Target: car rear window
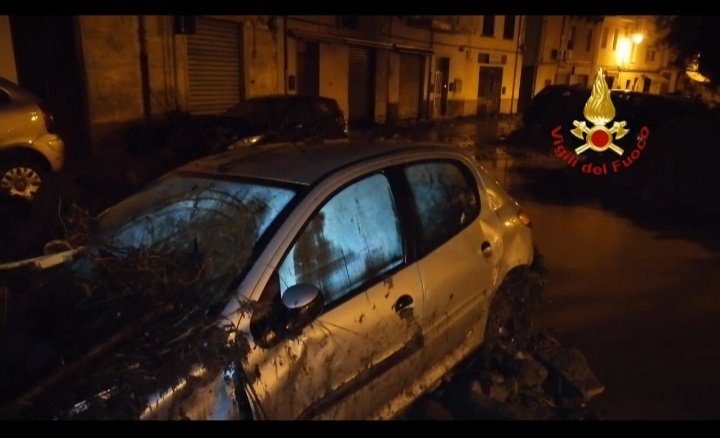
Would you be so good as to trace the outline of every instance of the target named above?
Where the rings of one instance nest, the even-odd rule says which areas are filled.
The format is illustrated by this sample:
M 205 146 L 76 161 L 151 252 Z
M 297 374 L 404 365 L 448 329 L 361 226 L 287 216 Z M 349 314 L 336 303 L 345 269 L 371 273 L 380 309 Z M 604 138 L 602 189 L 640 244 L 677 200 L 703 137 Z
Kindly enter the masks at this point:
M 340 110 L 338 105 L 336 101 L 328 99 L 318 99 L 315 104 L 316 112 L 322 115 L 331 114 L 337 114 Z

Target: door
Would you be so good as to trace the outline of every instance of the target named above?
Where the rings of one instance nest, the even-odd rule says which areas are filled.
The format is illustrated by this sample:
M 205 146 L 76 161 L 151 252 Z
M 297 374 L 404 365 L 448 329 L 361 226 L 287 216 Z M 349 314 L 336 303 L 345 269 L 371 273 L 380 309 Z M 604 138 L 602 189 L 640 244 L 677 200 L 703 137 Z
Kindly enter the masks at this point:
M 447 115 L 448 103 L 449 81 L 449 70 L 450 58 L 441 58 L 437 60 L 436 80 L 439 87 L 439 94 L 436 93 L 436 99 L 439 99 L 438 105 L 439 113 L 442 116 Z
M 652 84 L 652 80 L 651 79 L 647 77 L 643 77 L 643 87 L 642 92 L 646 93 L 650 93 L 650 89 Z
M 464 164 L 454 161 L 431 161 L 407 166 L 404 171 L 409 184 L 419 220 L 420 236 L 418 265 L 425 291 L 425 312 L 421 321 L 427 346 L 424 353 L 427 366 L 437 363 L 454 349 L 462 344 L 479 319 L 493 288 L 493 275 L 492 260 L 488 259 L 486 250 L 496 244 L 494 239 L 485 236 L 480 216 L 480 200 L 476 182 L 472 173 Z
M 521 73 L 519 94 L 518 101 L 518 112 L 523 112 L 529 103 L 532 97 L 532 93 L 533 83 L 535 77 L 535 73 L 536 67 L 531 65 L 532 66 L 523 66 Z
M 253 334 L 258 348 L 251 352 L 247 370 L 254 379 L 252 388 L 266 416 L 275 419 L 316 418 L 367 418 L 410 384 L 418 375 L 417 363 L 405 360 L 422 347 L 422 339 L 417 317 L 422 314 L 423 294 L 417 266 L 404 263 L 403 241 L 393 195 L 387 178 L 381 174 L 375 174 L 352 184 L 335 195 L 315 213 L 281 260 L 259 301 L 268 304 L 253 317 Z M 295 284 L 310 284 L 322 290 L 326 310 L 311 324 L 295 336 L 287 336 L 271 327 L 285 327 L 283 311 L 278 304 L 284 291 Z
M 501 90 L 502 80 L 502 67 L 480 67 L 479 76 L 478 99 L 478 109 L 477 113 L 480 115 L 493 115 L 498 113 L 500 109 Z
M 309 96 L 319 96 L 319 46 L 318 42 L 301 41 L 297 41 L 297 94 Z
M 423 71 L 424 57 L 417 55 L 400 53 L 400 68 L 399 101 L 398 116 L 400 120 L 417 119 L 420 115 L 422 90 L 424 73 Z
M 372 50 L 364 47 L 350 47 L 349 83 L 349 119 L 355 125 L 365 125 L 373 122 L 374 118 L 374 59 Z
M 51 16 L 29 15 L 27 16 L 10 16 L 10 24 L 17 67 L 19 85 L 26 89 L 44 101 L 53 115 L 57 131 L 65 143 L 65 147 L 69 156 L 78 156 L 88 152 L 90 148 L 88 122 L 82 70 L 78 58 L 79 48 L 77 42 L 75 20 L 74 16 Z
M 224 112 L 239 101 L 244 96 L 241 62 L 242 35 L 240 25 L 234 22 L 220 20 L 204 17 L 196 17 L 196 34 L 189 35 L 187 41 L 188 63 L 189 96 L 188 109 L 192 114 L 215 114 Z

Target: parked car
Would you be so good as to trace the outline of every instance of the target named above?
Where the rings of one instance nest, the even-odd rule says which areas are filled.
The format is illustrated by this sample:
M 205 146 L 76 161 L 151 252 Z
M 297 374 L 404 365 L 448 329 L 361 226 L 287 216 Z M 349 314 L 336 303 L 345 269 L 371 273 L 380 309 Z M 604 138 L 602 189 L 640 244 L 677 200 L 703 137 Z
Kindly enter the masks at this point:
M 0 418 L 185 418 L 218 419 L 392 418 L 435 384 L 459 361 L 508 330 L 509 315 L 495 313 L 497 299 L 515 293 L 534 256 L 529 217 L 468 152 L 453 147 L 429 144 L 316 142 L 275 144 L 234 150 L 186 164 L 101 214 L 87 247 L 0 267 L 7 295 L 0 339 Z M 39 281 L 39 287 L 28 286 L 29 278 Z
M 650 128 L 663 127 L 691 115 L 696 115 L 708 109 L 701 101 L 681 96 L 659 95 L 621 90 L 611 90 L 611 98 L 616 110 L 616 119 L 628 121 L 628 126 L 649 126 Z M 525 127 L 538 129 L 551 130 L 559 124 L 571 124 L 573 120 L 582 120 L 584 106 L 590 96 L 590 89 L 581 86 L 571 85 L 553 85 L 543 89 L 532 99 L 523 113 L 523 120 Z
M 230 108 L 222 116 L 206 115 L 194 116 L 202 129 L 215 139 L 217 147 L 212 152 L 216 152 L 226 147 L 233 148 L 288 141 L 297 141 L 313 139 L 333 139 L 348 138 L 348 126 L 345 116 L 335 100 L 327 97 L 288 95 L 256 97 L 241 101 Z
M 0 77 L 0 196 L 15 196 L 31 200 L 41 188 L 46 173 L 60 171 L 64 160 L 64 143 L 54 130 L 53 116 L 38 98 L 7 79 Z

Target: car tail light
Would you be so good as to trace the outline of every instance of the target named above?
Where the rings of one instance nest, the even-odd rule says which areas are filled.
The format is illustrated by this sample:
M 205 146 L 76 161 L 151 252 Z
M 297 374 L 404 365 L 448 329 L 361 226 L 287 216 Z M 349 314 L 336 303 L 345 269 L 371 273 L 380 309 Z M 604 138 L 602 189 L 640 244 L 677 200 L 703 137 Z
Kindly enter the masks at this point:
M 55 124 L 54 117 L 47 107 L 44 103 L 40 103 L 39 105 L 45 122 L 46 128 L 49 133 L 54 133 L 55 129 Z
M 529 227 L 532 225 L 530 216 L 525 211 L 521 210 L 517 213 L 517 217 L 520 222 L 525 225 Z

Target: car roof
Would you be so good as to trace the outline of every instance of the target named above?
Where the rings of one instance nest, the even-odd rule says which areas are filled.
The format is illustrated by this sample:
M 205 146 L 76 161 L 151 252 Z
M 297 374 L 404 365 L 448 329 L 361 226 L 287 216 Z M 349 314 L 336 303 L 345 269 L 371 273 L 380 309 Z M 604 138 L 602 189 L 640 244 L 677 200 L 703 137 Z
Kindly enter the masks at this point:
M 332 172 L 354 164 L 390 155 L 410 157 L 422 152 L 453 153 L 459 156 L 468 156 L 466 152 L 456 147 L 442 144 L 406 141 L 364 141 L 327 140 L 311 143 L 280 143 L 240 148 L 194 161 L 178 169 L 177 171 L 225 176 L 231 178 L 250 178 L 309 186 L 317 182 Z
M 335 99 L 327 97 L 320 96 L 302 95 L 267 95 L 265 96 L 259 96 L 246 99 L 243 101 L 250 102 L 275 101 L 309 100 L 314 100 L 335 101 Z
M 33 102 L 37 102 L 40 100 L 38 98 L 28 91 L 24 89 L 17 84 L 1 76 L 0 77 L 0 89 L 10 96 L 14 100 L 27 100 Z

